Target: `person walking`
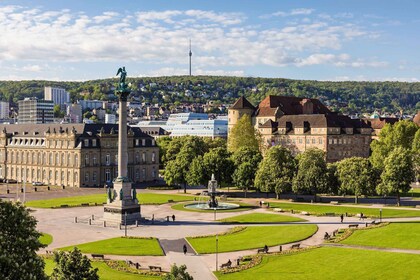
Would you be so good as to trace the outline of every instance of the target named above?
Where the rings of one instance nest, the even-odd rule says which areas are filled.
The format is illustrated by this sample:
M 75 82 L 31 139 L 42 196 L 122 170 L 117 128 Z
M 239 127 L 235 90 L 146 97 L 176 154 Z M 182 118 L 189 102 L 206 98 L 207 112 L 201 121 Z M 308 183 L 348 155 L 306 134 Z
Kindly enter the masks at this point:
M 185 243 L 183 246 L 183 251 L 185 256 L 187 252 L 187 247 Z
M 341 223 L 343 223 L 343 220 L 344 216 L 345 215 L 341 214 L 340 219 L 341 219 Z
M 175 220 L 175 215 L 173 213 L 172 217 L 173 223 Z

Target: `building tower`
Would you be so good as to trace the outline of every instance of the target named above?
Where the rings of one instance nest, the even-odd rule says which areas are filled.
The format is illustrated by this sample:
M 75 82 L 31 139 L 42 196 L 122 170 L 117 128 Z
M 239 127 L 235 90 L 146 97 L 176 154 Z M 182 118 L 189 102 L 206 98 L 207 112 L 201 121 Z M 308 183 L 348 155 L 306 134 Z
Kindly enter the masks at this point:
M 114 222 L 126 224 L 127 223 L 133 224 L 141 218 L 140 206 L 136 196 L 136 189 L 132 187 L 132 183 L 128 176 L 127 128 L 127 98 L 130 93 L 130 90 L 125 82 L 126 72 L 124 67 L 119 69 L 117 75 L 121 73 L 120 81 L 116 91 L 119 98 L 119 114 L 118 137 L 118 177 L 113 181 L 114 189 L 108 188 L 107 195 L 108 196 L 107 203 L 104 207 L 104 220 Z
M 192 73 L 191 62 L 192 57 L 191 44 L 191 40 L 189 40 L 189 74 L 191 77 Z
M 251 116 L 251 118 L 256 109 L 246 98 L 242 96 L 230 107 L 228 109 L 228 135 L 229 137 L 229 133 L 233 127 L 243 115 L 247 114 Z

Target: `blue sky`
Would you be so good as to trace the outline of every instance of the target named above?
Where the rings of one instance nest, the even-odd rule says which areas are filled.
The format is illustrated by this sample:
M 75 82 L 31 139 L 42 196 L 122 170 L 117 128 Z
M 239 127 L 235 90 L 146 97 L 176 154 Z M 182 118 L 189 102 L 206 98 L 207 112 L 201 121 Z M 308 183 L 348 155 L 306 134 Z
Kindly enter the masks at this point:
M 0 80 L 19 80 L 36 79 L 59 80 L 86 80 L 112 77 L 120 66 L 125 65 L 129 76 L 187 75 L 188 71 L 188 40 L 192 40 L 193 75 L 223 75 L 273 77 L 314 80 L 363 80 L 420 81 L 420 1 L 406 0 L 298 1 L 294 0 L 270 1 L 255 0 L 193 1 L 188 0 L 120 1 L 96 0 L 48 1 L 0 0 Z

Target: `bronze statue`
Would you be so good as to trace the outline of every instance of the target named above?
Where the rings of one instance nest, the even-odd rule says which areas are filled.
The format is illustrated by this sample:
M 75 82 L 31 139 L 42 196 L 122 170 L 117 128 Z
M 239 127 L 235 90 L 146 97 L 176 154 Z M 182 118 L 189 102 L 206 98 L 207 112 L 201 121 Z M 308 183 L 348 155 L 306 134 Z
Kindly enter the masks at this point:
M 121 89 L 125 89 L 127 86 L 125 82 L 126 80 L 127 73 L 125 69 L 125 67 L 119 68 L 116 75 L 118 76 L 120 74 L 119 84 L 119 88 Z

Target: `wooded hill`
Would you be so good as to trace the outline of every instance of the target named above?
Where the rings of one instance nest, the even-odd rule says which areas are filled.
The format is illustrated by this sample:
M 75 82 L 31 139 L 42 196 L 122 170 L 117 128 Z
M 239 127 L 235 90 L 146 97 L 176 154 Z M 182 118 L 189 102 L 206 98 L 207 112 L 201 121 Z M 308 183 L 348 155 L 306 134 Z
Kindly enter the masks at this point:
M 131 85 L 132 90 L 131 99 L 136 100 L 170 106 L 182 103 L 205 103 L 210 100 L 214 100 L 216 104 L 220 103 L 231 104 L 240 96 L 245 95 L 252 103 L 256 104 L 268 95 L 292 95 L 302 97 L 318 98 L 333 110 L 348 114 L 353 113 L 363 113 L 376 111 L 394 113 L 402 110 L 406 113 L 414 113 L 420 109 L 420 83 L 394 82 L 341 82 L 297 80 L 274 78 L 232 77 L 210 76 L 171 76 L 169 77 L 154 77 L 128 78 L 127 80 Z M 16 102 L 21 99 L 33 96 L 43 98 L 43 86 L 51 86 L 62 87 L 71 93 L 71 100 L 84 99 L 115 100 L 113 91 L 118 79 L 104 79 L 81 82 L 33 81 L 0 81 L 0 99 L 5 101 Z

